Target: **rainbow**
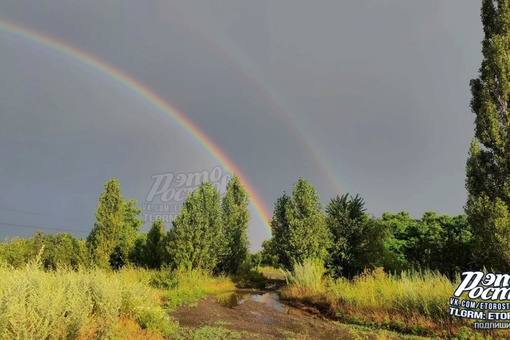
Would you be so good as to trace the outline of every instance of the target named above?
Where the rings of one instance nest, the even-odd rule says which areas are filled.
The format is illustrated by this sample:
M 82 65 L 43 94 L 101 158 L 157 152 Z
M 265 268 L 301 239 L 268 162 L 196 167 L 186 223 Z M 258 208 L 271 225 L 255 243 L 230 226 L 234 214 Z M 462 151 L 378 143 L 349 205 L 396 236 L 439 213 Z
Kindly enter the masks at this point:
M 95 70 L 113 80 L 138 98 L 148 103 L 160 112 L 169 117 L 182 128 L 207 152 L 224 167 L 227 171 L 237 174 L 249 194 L 251 203 L 257 216 L 263 224 L 269 236 L 271 236 L 271 230 L 269 226 L 270 217 L 261 198 L 245 176 L 239 170 L 230 158 L 202 131 L 181 112 L 177 109 L 168 103 L 148 87 L 112 65 L 91 54 L 76 48 L 66 43 L 44 34 L 4 19 L 0 19 L 0 30 L 57 52 L 73 60 L 75 60 L 87 67 Z
M 306 124 L 300 120 L 291 108 L 281 97 L 277 95 L 278 91 L 271 87 L 254 64 L 249 59 L 247 55 L 229 38 L 220 32 L 201 29 L 194 19 L 189 18 L 186 13 L 167 3 L 162 3 L 160 10 L 166 11 L 166 18 L 171 17 L 173 21 L 179 24 L 202 43 L 208 46 L 230 65 L 240 76 L 244 80 L 252 85 L 252 89 L 262 98 L 266 106 L 276 119 L 291 132 L 294 141 L 298 141 L 315 162 L 317 168 L 321 169 L 321 173 L 331 185 L 338 194 L 352 191 L 347 184 L 349 182 L 345 172 L 342 168 L 339 159 L 326 154 L 324 146 L 312 138 L 311 134 L 307 132 Z

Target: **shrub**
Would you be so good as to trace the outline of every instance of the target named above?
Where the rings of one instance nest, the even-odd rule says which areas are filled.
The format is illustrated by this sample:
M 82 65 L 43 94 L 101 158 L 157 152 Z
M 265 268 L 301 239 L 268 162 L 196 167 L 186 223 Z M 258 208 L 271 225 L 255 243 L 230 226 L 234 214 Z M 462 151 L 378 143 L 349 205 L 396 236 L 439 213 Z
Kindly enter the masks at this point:
M 297 286 L 315 291 L 323 291 L 322 278 L 325 272 L 324 263 L 323 261 L 315 259 L 305 259 L 302 264 L 295 264 L 292 271 L 282 270 L 283 274 L 287 283 L 288 284 Z
M 106 338 L 120 318 L 134 318 L 140 322 L 140 326 L 150 328 L 159 333 L 166 333 L 169 319 L 161 308 L 157 291 L 148 286 L 144 272 L 131 270 L 110 273 L 98 270 L 76 271 L 62 269 L 46 272 L 40 269 L 40 262 L 35 261 L 21 269 L 14 269 L 4 265 L 0 267 L 0 338 L 45 339 L 75 339 L 81 337 Z M 161 321 L 166 318 L 166 322 Z

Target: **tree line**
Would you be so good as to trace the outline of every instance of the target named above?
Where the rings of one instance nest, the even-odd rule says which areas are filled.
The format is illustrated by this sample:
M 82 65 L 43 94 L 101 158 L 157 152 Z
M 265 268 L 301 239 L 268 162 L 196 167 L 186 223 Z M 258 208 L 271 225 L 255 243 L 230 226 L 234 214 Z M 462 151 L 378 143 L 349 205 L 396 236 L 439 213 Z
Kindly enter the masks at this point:
M 331 275 L 336 276 L 352 277 L 361 273 L 367 268 L 383 267 L 388 272 L 399 273 L 405 270 L 436 270 L 450 276 L 463 270 L 480 266 L 472 252 L 473 235 L 465 215 L 452 216 L 446 215 L 439 215 L 433 212 L 426 212 L 421 219 L 412 219 L 406 211 L 396 214 L 384 213 L 380 219 L 366 213 L 365 203 L 359 195 L 353 196 L 346 194 L 332 198 L 324 209 L 314 187 L 302 178 L 294 185 L 292 195 L 283 194 L 275 204 L 271 226 L 274 237 L 263 242 L 261 254 L 263 264 L 277 266 L 290 270 L 296 264 L 310 258 L 322 261 Z
M 248 206 L 249 198 L 238 177 L 232 176 L 223 199 L 211 183 L 205 182 L 188 195 L 170 230 L 166 233 L 164 222 L 155 220 L 147 233 L 139 233 L 142 222 L 135 200 L 124 200 L 118 179 L 107 180 L 96 210 L 96 222 L 87 238 L 83 241 L 65 233 L 54 235 L 37 232 L 31 239 L 13 239 L 0 245 L 0 258 L 15 267 L 23 265 L 40 252 L 42 263 L 46 269 L 53 269 L 62 264 L 77 268 L 81 266 L 117 269 L 128 264 L 153 269 L 202 269 L 213 273 L 236 274 L 244 262 L 249 262 L 290 269 L 296 264 L 312 258 L 323 262 L 330 275 L 352 277 L 369 268 L 383 267 L 388 272 L 399 273 L 405 270 L 437 270 L 451 277 L 462 270 L 480 267 L 484 263 L 478 262 L 472 250 L 475 240 L 466 215 L 452 216 L 426 212 L 421 219 L 412 219 L 406 211 L 397 214 L 385 213 L 379 218 L 368 215 L 363 197 L 346 194 L 333 198 L 324 208 L 314 186 L 301 177 L 294 185 L 291 196 L 285 193 L 275 201 L 273 216 L 271 222 L 272 238 L 263 242 L 262 251 L 251 256 L 248 251 L 249 245 L 246 232 L 250 217 Z
M 105 269 L 117 269 L 127 265 L 138 266 L 153 269 L 159 269 L 163 266 L 172 270 L 179 269 L 201 269 L 216 273 L 235 274 L 248 256 L 248 242 L 246 231 L 250 217 L 248 206 L 248 196 L 238 177 L 234 175 L 227 185 L 226 195 L 222 198 L 211 182 L 204 182 L 187 196 L 180 213 L 173 222 L 173 227 L 166 233 L 164 223 L 160 220 L 154 221 L 148 233 L 139 233 L 143 222 L 138 216 L 141 212 L 135 200 L 125 200 L 122 195 L 119 181 L 113 178 L 106 182 L 104 189 L 100 196 L 95 215 L 96 221 L 86 240 L 78 239 L 67 233 L 52 235 L 37 231 L 33 237 L 28 239 L 13 238 L 0 244 L 0 259 L 15 267 L 23 266 L 39 254 L 43 268 L 54 269 L 62 265 L 73 268 L 86 267 L 93 267 Z

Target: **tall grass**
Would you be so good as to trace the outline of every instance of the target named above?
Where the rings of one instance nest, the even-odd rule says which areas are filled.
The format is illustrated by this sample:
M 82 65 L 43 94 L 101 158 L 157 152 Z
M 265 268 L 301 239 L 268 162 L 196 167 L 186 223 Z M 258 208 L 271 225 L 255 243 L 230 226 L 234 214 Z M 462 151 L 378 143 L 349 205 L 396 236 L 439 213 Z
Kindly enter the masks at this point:
M 21 269 L 13 269 L 5 265 L 0 265 L 0 338 L 5 339 L 80 339 L 94 338 L 98 339 L 109 338 L 119 320 L 134 320 L 140 327 L 149 329 L 160 335 L 169 334 L 177 324 L 171 322 L 161 306 L 158 291 L 148 286 L 146 278 L 129 269 L 113 273 L 96 270 L 83 271 L 75 271 L 63 269 L 47 272 L 40 269 L 40 264 L 34 262 Z
M 281 298 L 310 305 L 314 307 L 336 319 L 346 322 L 385 328 L 418 335 L 431 335 L 443 337 L 450 337 L 466 331 L 469 322 L 449 316 L 449 301 L 459 282 L 451 282 L 447 277 L 435 272 L 428 271 L 422 272 L 409 272 L 396 276 L 385 273 L 381 268 L 371 271 L 367 271 L 353 280 L 341 278 L 334 280 L 329 278 L 317 279 L 320 272 L 317 267 L 318 263 L 307 262 L 296 267 L 292 273 L 285 273 L 289 280 L 290 285 L 281 290 Z
M 207 272 L 199 270 L 193 270 L 189 271 L 176 271 L 178 272 L 163 271 L 155 274 L 155 278 L 152 283 L 164 289 L 163 298 L 166 307 L 171 310 L 181 305 L 194 302 L 210 294 L 215 294 L 235 290 L 236 288 L 232 281 L 226 277 L 213 277 Z
M 366 272 L 355 278 L 353 283 L 343 278 L 329 282 L 328 291 L 341 305 L 368 313 L 384 312 L 389 313 L 399 313 L 403 315 L 411 315 L 416 314 L 435 319 L 444 320 L 448 318 L 448 302 L 457 285 L 441 274 L 429 271 L 404 273 L 400 276 L 394 276 L 384 273 L 381 268 L 372 272 Z
M 288 284 L 300 287 L 303 287 L 316 292 L 323 290 L 322 278 L 325 272 L 324 262 L 314 259 L 307 259 L 301 264 L 299 263 L 294 266 L 292 271 L 281 270 L 284 276 L 287 283 Z

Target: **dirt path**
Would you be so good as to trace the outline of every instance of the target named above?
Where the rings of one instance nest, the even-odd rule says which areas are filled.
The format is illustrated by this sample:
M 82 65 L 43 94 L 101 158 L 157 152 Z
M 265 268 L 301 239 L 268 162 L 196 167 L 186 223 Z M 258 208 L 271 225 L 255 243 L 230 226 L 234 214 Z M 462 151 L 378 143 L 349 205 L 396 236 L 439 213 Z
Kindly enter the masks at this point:
M 182 306 L 169 315 L 178 320 L 181 326 L 194 329 L 206 326 L 227 328 L 241 333 L 241 339 L 350 339 L 359 338 L 348 329 L 339 327 L 331 322 L 321 318 L 287 306 L 280 303 L 275 292 L 264 291 L 238 290 L 238 291 L 205 298 L 193 306 Z

